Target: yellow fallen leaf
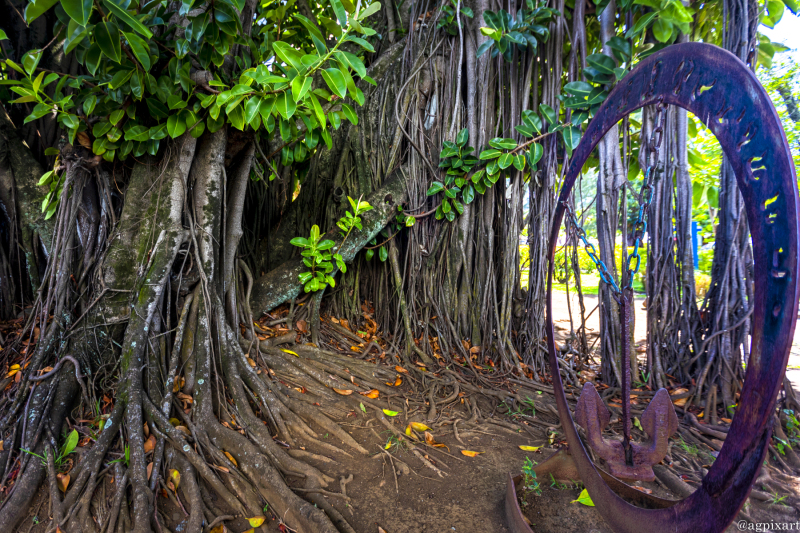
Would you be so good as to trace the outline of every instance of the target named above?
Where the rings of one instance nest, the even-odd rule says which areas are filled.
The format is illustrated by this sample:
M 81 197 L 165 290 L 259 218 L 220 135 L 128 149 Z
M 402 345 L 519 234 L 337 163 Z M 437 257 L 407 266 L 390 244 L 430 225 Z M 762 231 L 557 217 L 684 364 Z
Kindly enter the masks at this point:
M 405 433 L 407 436 L 411 436 L 412 434 L 412 430 L 411 425 L 408 425 L 406 429 L 405 428 Z
M 209 533 L 227 533 L 228 531 L 224 524 L 220 524 L 212 529 L 211 529 Z
M 407 373 L 408 371 L 408 370 L 400 366 L 395 366 L 395 370 L 400 373 Z
M 578 498 L 570 503 L 580 503 L 584 505 L 594 507 L 595 505 L 592 500 L 586 489 L 583 489 Z
M 386 409 L 382 409 L 383 413 L 391 417 L 397 416 L 399 414 L 398 412 Z
M 524 451 L 529 451 L 534 452 L 540 449 L 542 447 L 540 446 L 536 446 L 520 445 L 519 448 Z
M 65 493 L 68 487 L 70 480 L 70 475 L 66 474 L 59 473 L 57 476 L 57 485 L 60 490 Z
M 333 390 L 337 393 L 341 395 L 346 395 L 344 396 L 351 395 L 353 392 L 353 390 L 341 389 L 333 388 Z
M 392 440 L 388 441 L 384 448 L 385 449 L 387 450 L 391 448 L 392 444 Z
M 296 353 L 290 350 L 286 349 L 280 349 L 284 352 L 296 356 L 294 357 L 298 357 L 300 356 Z
M 470 457 L 474 457 L 484 452 L 479 452 L 466 450 L 462 450 L 461 453 L 466 456 Z
M 176 490 L 179 488 L 180 481 L 181 477 L 179 471 L 175 469 L 171 469 L 169 472 L 169 478 L 172 482 Z
M 252 358 L 248 357 L 247 358 L 248 363 L 251 367 L 255 367 L 256 365 L 256 363 Z
M 18 364 L 14 364 L 9 367 L 9 371 L 7 375 L 7 377 L 11 377 L 18 373 L 20 370 L 20 365 Z
M 172 426 L 176 427 L 180 425 L 180 420 L 176 418 L 170 418 L 169 421 Z
M 416 422 L 410 422 L 410 425 L 414 430 L 422 432 L 423 431 L 429 431 L 431 428 L 426 425 L 422 423 Z
M 258 517 L 249 518 L 248 521 L 250 525 L 254 528 L 260 526 L 265 522 L 266 518 L 265 516 L 256 516 Z
M 376 389 L 372 389 L 371 391 L 359 393 L 371 399 L 375 399 L 379 397 L 379 391 Z
M 230 453 L 226 451 L 225 453 L 224 451 L 225 456 L 230 460 L 232 464 L 238 468 L 238 463 Z
M 400 376 L 398 376 L 393 386 L 398 387 L 401 385 L 403 380 L 402 379 Z

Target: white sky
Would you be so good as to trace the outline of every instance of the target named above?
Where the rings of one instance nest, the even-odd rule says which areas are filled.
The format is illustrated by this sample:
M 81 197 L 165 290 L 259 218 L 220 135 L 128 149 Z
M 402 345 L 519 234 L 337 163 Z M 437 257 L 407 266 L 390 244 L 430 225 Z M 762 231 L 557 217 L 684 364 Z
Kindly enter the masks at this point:
M 792 51 L 787 53 L 796 61 L 800 61 L 800 18 L 786 9 L 784 14 L 781 20 L 773 30 L 763 25 L 759 26 L 759 31 L 768 37 L 774 42 L 779 42 L 792 49 Z

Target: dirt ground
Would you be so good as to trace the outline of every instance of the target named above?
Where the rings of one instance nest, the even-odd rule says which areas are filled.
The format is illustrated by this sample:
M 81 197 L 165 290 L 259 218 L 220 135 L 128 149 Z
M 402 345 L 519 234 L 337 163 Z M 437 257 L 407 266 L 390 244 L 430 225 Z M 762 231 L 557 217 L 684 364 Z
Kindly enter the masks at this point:
M 457 401 L 440 411 L 435 421 L 427 421 L 420 412 L 406 418 L 402 412 L 391 421 L 402 431 L 411 420 L 428 424 L 436 441 L 447 447 L 425 447 L 425 456 L 446 474 L 442 478 L 424 467 L 414 455 L 395 440 L 390 440 L 386 429 L 361 413 L 351 412 L 340 424 L 369 451 L 370 457 L 334 455 L 324 449 L 314 449 L 313 445 L 297 453 L 315 453 L 316 459 L 303 458 L 336 479 L 326 490 L 340 495 L 325 495 L 326 499 L 341 513 L 357 533 L 448 533 L 509 532 L 504 507 L 507 473 L 519 474 L 526 457 L 541 463 L 562 443 L 557 436 L 551 448 L 547 428 L 559 425 L 552 398 L 548 393 L 535 396 L 535 414 L 508 416 L 499 414 L 494 403 L 480 396 L 478 405 L 486 421 L 475 431 L 458 428 L 463 445 L 457 439 L 450 420 L 471 417 L 466 407 Z M 573 503 L 580 491 L 575 488 L 552 488 L 545 479 L 542 496 L 526 495 L 523 507 L 535 533 L 575 532 L 611 533 L 595 508 Z M 30 520 L 18 529 L 22 532 L 45 532 L 50 522 L 48 496 L 43 489 L 32 508 Z M 162 492 L 158 497 L 158 505 L 172 521 L 170 531 L 185 533 L 185 512 Z M 795 509 L 778 503 L 749 510 L 753 516 L 791 520 L 798 519 Z M 556 293 L 555 319 L 558 335 L 563 338 L 570 329 L 565 293 Z M 636 340 L 644 340 L 645 312 L 637 299 L 636 314 Z M 242 519 L 226 523 L 229 532 L 238 533 L 248 530 L 249 525 Z M 270 518 L 259 531 L 290 531 L 279 529 L 280 520 L 269 512 Z M 587 322 L 589 333 L 598 331 L 596 311 Z M 597 297 L 587 296 L 586 300 L 587 314 L 596 306 Z M 505 421 L 520 424 L 524 430 L 516 431 L 501 426 Z M 302 488 L 302 479 L 287 478 L 292 487 Z M 654 485 L 659 497 L 674 498 L 668 492 Z M 519 445 L 542 447 L 534 452 L 520 450 Z M 114 491 L 109 475 L 105 482 L 108 495 Z M 481 453 L 474 457 L 463 456 L 462 449 Z M 330 443 L 343 449 L 342 444 L 331 438 Z M 352 479 L 342 487 L 341 481 L 351 475 Z M 800 365 L 800 352 L 793 356 Z M 577 306 L 573 304 L 572 309 L 577 319 Z

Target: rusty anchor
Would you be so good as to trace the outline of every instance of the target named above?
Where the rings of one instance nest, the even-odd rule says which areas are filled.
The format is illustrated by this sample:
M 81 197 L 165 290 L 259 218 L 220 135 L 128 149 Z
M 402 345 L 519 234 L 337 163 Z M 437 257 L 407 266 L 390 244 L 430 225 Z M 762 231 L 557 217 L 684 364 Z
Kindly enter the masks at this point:
M 547 291 L 547 344 L 558 411 L 574 465 L 599 512 L 615 533 L 638 533 L 644 529 L 655 532 L 686 533 L 722 533 L 731 522 L 743 504 L 762 465 L 771 436 L 773 409 L 784 377 L 798 312 L 800 269 L 800 200 L 792 155 L 778 115 L 763 87 L 748 66 L 727 51 L 706 43 L 683 43 L 670 46 L 645 58 L 613 88 L 596 113 L 570 159 L 552 221 L 548 253 L 550 260 Z M 582 167 L 601 138 L 625 116 L 643 106 L 661 103 L 678 106 L 690 111 L 711 129 L 733 168 L 743 198 L 752 237 L 754 269 L 752 332 L 750 359 L 737 411 L 722 450 L 693 494 L 667 508 L 641 508 L 622 499 L 590 459 L 575 428 L 560 375 L 553 325 L 553 260 L 568 199 Z M 671 413 L 660 411 L 654 397 L 651 403 L 656 424 L 645 430 L 656 450 L 671 426 Z M 629 446 L 633 464 L 636 445 L 630 442 L 628 407 L 623 401 L 624 437 L 622 446 Z M 597 412 L 597 397 L 586 391 L 584 414 L 593 414 L 601 428 Z M 623 397 L 630 397 L 630 376 L 621 371 Z M 590 410 L 592 397 L 595 401 L 594 414 Z
M 649 438 L 641 444 L 628 441 L 629 446 L 625 447 L 625 440 L 607 440 L 601 434 L 610 421 L 610 414 L 593 385 L 587 382 L 584 386 L 576 407 L 575 422 L 586 431 L 588 442 L 597 455 L 604 459 L 611 475 L 621 479 L 645 481 L 653 481 L 655 477 L 652 466 L 659 463 L 666 455 L 668 450 L 668 439 L 678 430 L 678 419 L 666 389 L 659 389 L 641 417 L 640 425 Z

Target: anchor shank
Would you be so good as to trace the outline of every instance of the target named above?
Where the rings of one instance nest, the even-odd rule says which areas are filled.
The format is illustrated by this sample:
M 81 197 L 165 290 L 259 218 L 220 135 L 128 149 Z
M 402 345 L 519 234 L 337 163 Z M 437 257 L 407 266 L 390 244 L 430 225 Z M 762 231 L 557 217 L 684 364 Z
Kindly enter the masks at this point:
M 622 291 L 619 301 L 619 313 L 621 329 L 621 379 L 623 434 L 623 447 L 625 451 L 626 461 L 629 465 L 632 464 L 632 455 L 630 446 L 631 434 L 630 400 L 631 382 L 631 347 L 630 336 L 633 331 L 634 324 L 633 291 L 629 287 Z

